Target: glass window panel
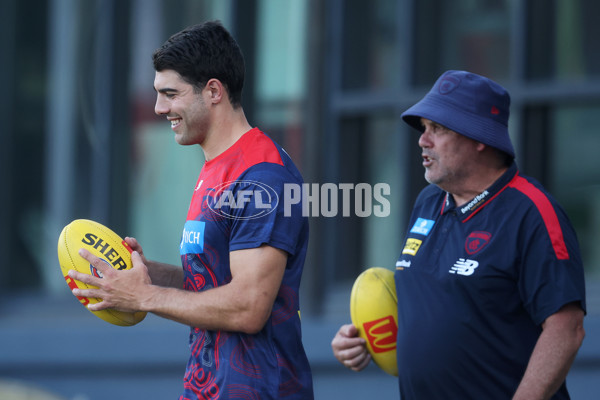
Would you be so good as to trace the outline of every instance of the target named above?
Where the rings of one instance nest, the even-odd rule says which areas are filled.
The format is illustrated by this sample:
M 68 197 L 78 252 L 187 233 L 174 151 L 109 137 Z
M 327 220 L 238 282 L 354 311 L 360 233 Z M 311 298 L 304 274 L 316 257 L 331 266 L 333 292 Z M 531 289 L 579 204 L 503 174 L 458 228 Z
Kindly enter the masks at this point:
M 548 39 L 553 37 L 554 24 L 549 22 L 555 20 L 555 7 L 549 7 L 546 1 L 527 1 L 526 12 L 528 16 L 528 24 L 526 24 L 527 33 L 526 40 L 526 52 L 525 56 L 526 60 L 526 77 L 529 79 L 541 79 L 548 78 L 552 75 L 553 67 L 552 57 L 553 41 Z
M 416 58 L 415 79 L 418 84 L 429 85 L 446 69 L 464 69 L 496 79 L 507 78 L 509 74 L 510 58 L 510 0 L 487 0 L 483 1 L 463 0 L 450 2 L 438 0 L 415 1 L 416 33 Z
M 600 26 L 597 22 L 597 17 L 600 13 L 600 2 L 593 0 L 558 0 L 551 3 L 555 7 L 549 7 L 547 1 L 533 1 L 528 4 L 528 33 L 527 66 L 528 78 L 536 80 L 553 78 L 563 80 L 579 79 L 588 76 L 598 76 L 600 72 Z
M 368 169 L 367 182 L 373 185 L 381 184 L 389 185 L 390 193 L 384 197 L 389 201 L 389 215 L 382 217 L 371 215 L 365 219 L 365 239 L 366 251 L 364 257 L 363 265 L 367 267 L 378 266 L 395 269 L 395 263 L 401 251 L 401 241 L 405 228 L 403 218 L 406 213 L 404 201 L 405 197 L 402 192 L 407 186 L 404 180 L 405 174 L 401 173 L 400 166 L 402 165 L 400 148 L 403 141 L 401 135 L 405 133 L 397 128 L 398 120 L 390 115 L 379 115 L 368 121 L 366 132 L 368 139 L 368 146 L 364 149 Z
M 394 0 L 375 0 L 371 1 L 355 0 L 344 1 L 343 37 L 342 89 L 347 90 L 370 89 L 383 89 L 397 86 L 401 66 L 399 60 L 399 53 L 397 43 L 397 12 L 398 2 Z
M 306 16 L 308 2 L 301 0 L 283 1 L 275 0 L 261 0 L 258 5 L 258 11 L 256 57 L 256 77 L 250 77 L 246 79 L 255 79 L 256 89 L 256 120 L 263 129 L 279 127 L 297 123 L 300 117 L 298 108 L 301 101 L 305 95 L 307 58 L 306 54 L 307 22 Z
M 600 149 L 600 136 L 597 129 L 597 116 L 600 112 L 600 103 L 591 105 L 562 107 L 554 111 L 552 125 L 555 130 L 552 140 L 552 160 L 549 164 L 552 171 L 551 176 L 551 188 L 552 192 L 563 206 L 574 224 L 580 242 L 583 259 L 587 275 L 596 280 L 600 279 L 600 248 L 597 244 L 600 240 L 600 172 L 598 160 L 598 149 Z
M 568 79 L 600 74 L 600 43 L 598 39 L 600 35 L 600 24 L 598 24 L 598 15 L 600 15 L 600 2 L 593 0 L 558 0 L 557 4 L 556 21 L 557 26 L 555 39 L 557 51 L 555 57 L 557 67 L 556 74 L 558 78 Z
M 45 94 L 47 74 L 46 65 L 47 41 L 40 39 L 48 27 L 46 5 L 41 2 L 15 3 L 4 5 L 0 21 L 3 25 L 3 42 L 0 46 L 3 56 L 3 65 L 0 69 L 4 91 L 0 115 L 3 121 L 0 157 L 0 181 L 2 193 L 0 219 L 1 226 L 0 231 L 0 251 L 3 257 L 0 267 L 0 294 L 10 290 L 38 288 L 48 277 L 59 276 L 42 253 L 46 241 L 55 240 L 43 226 L 44 187 L 44 162 Z
M 179 243 L 189 204 L 200 171 L 204 162 L 204 156 L 199 146 L 187 147 L 176 144 L 166 120 L 158 124 L 147 124 L 138 128 L 138 140 L 135 147 L 137 164 L 134 170 L 135 177 L 132 181 L 131 216 L 133 234 L 142 245 L 149 258 L 177 265 L 179 261 Z
M 161 14 L 153 18 L 153 22 L 158 22 L 164 26 L 165 41 L 171 35 L 186 27 L 209 20 L 216 19 L 220 20 L 231 32 L 233 30 L 231 25 L 233 5 L 232 7 L 232 0 L 204 0 L 200 1 L 196 0 L 135 0 L 135 7 L 139 9 L 147 6 L 154 7 L 158 2 L 162 10 Z
M 353 184 L 348 217 L 340 213 L 336 218 L 337 239 L 339 263 L 336 267 L 336 279 L 353 279 L 363 270 L 369 267 L 378 266 L 393 269 L 400 250 L 401 235 L 404 231 L 403 220 L 403 194 L 401 190 L 405 186 L 400 169 L 400 147 L 401 139 L 396 120 L 392 114 L 380 114 L 372 116 L 347 119 L 342 124 L 339 170 L 339 182 Z M 354 197 L 357 191 L 371 195 L 371 205 L 367 206 L 368 200 L 359 205 Z M 369 185 L 371 192 L 364 192 L 364 184 Z M 379 216 L 375 214 L 375 206 L 382 212 Z M 382 195 L 383 201 L 375 197 L 375 193 Z M 385 187 L 389 187 L 389 192 L 379 191 Z M 356 190 L 360 183 L 362 189 Z
M 261 0 L 259 3 L 257 28 L 258 32 L 257 55 L 257 97 L 262 101 L 277 101 L 297 99 L 302 95 L 305 84 L 305 72 L 306 60 L 305 51 L 307 2 L 300 0 L 293 0 L 284 2 L 277 0 Z

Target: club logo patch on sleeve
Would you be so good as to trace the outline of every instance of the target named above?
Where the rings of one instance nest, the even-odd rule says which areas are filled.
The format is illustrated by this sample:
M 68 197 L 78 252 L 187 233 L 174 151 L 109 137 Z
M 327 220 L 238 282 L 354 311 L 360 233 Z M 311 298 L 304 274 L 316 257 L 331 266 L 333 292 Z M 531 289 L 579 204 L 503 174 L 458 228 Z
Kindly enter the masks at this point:
M 402 251 L 402 254 L 408 254 L 414 256 L 416 255 L 422 243 L 422 241 L 418 239 L 410 238 L 408 238 Z
M 191 254 L 198 254 L 203 253 L 205 222 L 201 221 L 189 220 L 185 223 L 180 246 L 180 255 Z
M 415 233 L 427 236 L 431 230 L 435 222 L 435 221 L 427 219 L 422 218 L 418 218 L 413 226 L 410 231 L 411 233 Z

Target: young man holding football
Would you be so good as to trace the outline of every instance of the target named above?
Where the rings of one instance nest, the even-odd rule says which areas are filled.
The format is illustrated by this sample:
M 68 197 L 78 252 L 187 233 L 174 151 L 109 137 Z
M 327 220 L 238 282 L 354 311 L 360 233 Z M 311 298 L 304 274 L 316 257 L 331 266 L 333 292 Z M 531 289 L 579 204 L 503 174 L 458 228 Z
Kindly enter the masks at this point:
M 100 287 L 94 290 L 78 290 L 76 295 L 96 297 L 104 300 L 90 307 L 96 310 L 111 308 L 127 311 L 146 311 L 190 326 L 190 357 L 185 374 L 182 399 L 212 398 L 313 399 L 311 371 L 302 345 L 299 311 L 299 287 L 308 241 L 308 220 L 302 216 L 301 204 L 292 206 L 291 215 L 284 215 L 282 208 L 283 188 L 286 183 L 302 184 L 302 177 L 285 151 L 246 119 L 241 103 L 244 74 L 244 60 L 237 43 L 219 22 L 206 22 L 186 29 L 172 36 L 153 55 L 155 74 L 154 86 L 157 93 L 155 112 L 168 120 L 179 145 L 200 145 L 206 158 L 195 187 L 183 230 L 180 252 L 183 268 L 150 261 L 144 257 L 140 244 L 133 238 L 125 239 L 135 251 L 132 256 L 133 268 L 128 271 L 115 271 L 88 253 L 82 254 L 104 274 L 103 280 L 74 272 L 70 277 Z

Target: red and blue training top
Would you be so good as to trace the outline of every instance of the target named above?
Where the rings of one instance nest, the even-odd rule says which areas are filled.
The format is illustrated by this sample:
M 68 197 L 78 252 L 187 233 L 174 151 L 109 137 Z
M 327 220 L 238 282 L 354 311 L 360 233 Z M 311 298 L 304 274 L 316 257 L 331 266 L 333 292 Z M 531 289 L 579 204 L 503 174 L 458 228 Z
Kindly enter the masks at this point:
M 534 180 L 520 174 L 514 162 L 501 178 L 485 191 L 463 206 L 457 206 L 452 197 L 433 184 L 423 189 L 416 202 L 411 217 L 404 247 L 396 265 L 395 277 L 398 300 L 398 323 L 397 352 L 400 392 L 403 400 L 420 399 L 510 399 L 521 380 L 545 319 L 568 303 L 577 302 L 585 312 L 584 273 L 576 235 L 565 213 L 553 198 Z M 564 383 L 552 399 L 568 399 L 568 394 Z
M 264 244 L 284 250 L 289 255 L 282 283 L 270 316 L 262 331 L 254 335 L 237 332 L 213 331 L 192 328 L 190 335 L 191 354 L 184 377 L 184 392 L 179 399 L 226 399 L 235 398 L 258 399 L 313 399 L 311 372 L 301 340 L 301 329 L 299 313 L 299 285 L 308 243 L 308 220 L 303 216 L 300 202 L 284 212 L 284 185 L 289 184 L 302 185 L 302 177 L 288 155 L 266 135 L 256 128 L 247 132 L 231 147 L 217 157 L 205 163 L 199 176 L 189 209 L 181 244 L 181 257 L 184 270 L 184 290 L 201 291 L 224 285 L 231 281 L 229 253 L 236 250 L 255 248 Z

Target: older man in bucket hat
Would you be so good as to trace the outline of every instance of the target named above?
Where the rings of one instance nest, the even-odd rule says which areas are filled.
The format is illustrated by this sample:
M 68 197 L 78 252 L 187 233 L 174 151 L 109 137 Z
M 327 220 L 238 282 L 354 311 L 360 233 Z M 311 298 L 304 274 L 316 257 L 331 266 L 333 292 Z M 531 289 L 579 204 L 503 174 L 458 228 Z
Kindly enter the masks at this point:
M 585 289 L 583 269 L 576 235 L 563 209 L 539 183 L 518 171 L 508 129 L 510 97 L 503 87 L 485 77 L 464 71 L 446 71 L 424 98 L 401 115 L 403 120 L 421 132 L 419 140 L 426 180 L 430 183 L 417 198 L 409 223 L 404 246 L 396 265 L 395 277 L 398 300 L 397 356 L 400 394 L 403 400 L 468 399 L 569 399 L 565 379 L 584 337 Z M 341 327 L 331 343 L 335 357 L 347 367 L 357 372 L 371 361 L 363 339 L 357 336 L 358 327 L 349 324 Z

